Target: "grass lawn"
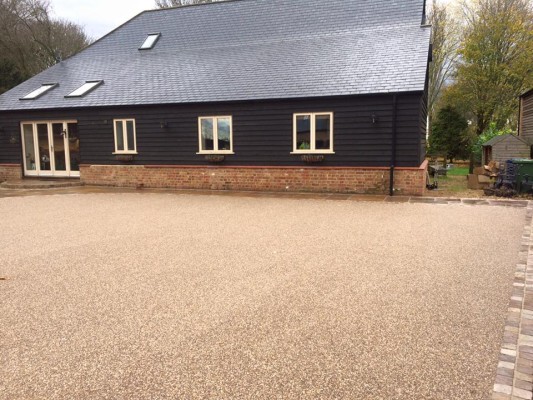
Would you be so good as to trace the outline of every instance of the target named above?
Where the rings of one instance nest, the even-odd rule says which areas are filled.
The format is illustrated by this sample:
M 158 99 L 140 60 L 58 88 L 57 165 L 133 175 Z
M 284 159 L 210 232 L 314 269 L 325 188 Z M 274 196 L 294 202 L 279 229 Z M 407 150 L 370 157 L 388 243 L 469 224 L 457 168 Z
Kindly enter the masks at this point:
M 438 176 L 439 186 L 438 190 L 430 192 L 430 195 L 440 197 L 452 196 L 453 197 L 483 197 L 483 191 L 479 190 L 470 190 L 467 186 L 467 176 L 469 172 L 468 166 L 464 167 L 462 166 L 453 168 L 447 171 L 447 176 Z
M 467 167 L 457 167 L 450 169 L 447 173 L 448 176 L 467 176 L 469 172 L 469 168 Z

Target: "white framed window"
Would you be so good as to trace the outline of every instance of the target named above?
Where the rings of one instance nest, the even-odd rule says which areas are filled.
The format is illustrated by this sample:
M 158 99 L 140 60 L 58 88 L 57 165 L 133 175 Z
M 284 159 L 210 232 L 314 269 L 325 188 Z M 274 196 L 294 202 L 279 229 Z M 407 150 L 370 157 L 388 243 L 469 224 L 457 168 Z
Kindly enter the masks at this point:
M 233 154 L 232 139 L 232 116 L 211 116 L 207 117 L 199 117 L 198 120 L 199 148 L 198 154 Z
M 101 80 L 95 80 L 93 81 L 87 81 L 81 86 L 64 97 L 67 97 L 65 98 L 76 97 L 81 97 L 87 94 L 98 87 L 99 86 L 105 81 Z
M 139 50 L 148 50 L 153 48 L 161 36 L 161 33 L 153 33 L 148 35 L 140 47 Z
M 36 99 L 40 97 L 49 91 L 53 89 L 58 86 L 60 86 L 56 83 L 46 83 L 48 84 L 43 84 L 37 89 L 36 89 L 22 97 L 20 100 L 32 100 Z
M 136 147 L 136 134 L 135 119 L 116 119 L 113 121 L 114 127 L 115 149 L 114 154 L 137 154 Z
M 333 153 L 333 112 L 320 112 L 316 113 L 296 113 L 293 117 L 293 153 L 299 154 L 316 153 L 324 154 L 325 153 Z

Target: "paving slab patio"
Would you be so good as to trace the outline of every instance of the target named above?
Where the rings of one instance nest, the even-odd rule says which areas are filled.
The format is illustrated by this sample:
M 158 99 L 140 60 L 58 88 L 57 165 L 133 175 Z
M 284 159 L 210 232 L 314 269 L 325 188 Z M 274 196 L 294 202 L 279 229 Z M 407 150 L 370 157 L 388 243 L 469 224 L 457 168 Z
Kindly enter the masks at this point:
M 212 195 L 184 192 L 114 190 L 86 187 L 27 193 L 23 196 L 0 196 L 0 275 L 8 279 L 0 282 L 0 399 L 94 399 L 99 398 L 222 399 L 485 399 L 491 396 L 500 357 L 516 266 L 519 262 L 527 203 L 494 207 L 453 202 L 424 204 L 411 202 L 346 201 L 333 197 L 300 198 Z

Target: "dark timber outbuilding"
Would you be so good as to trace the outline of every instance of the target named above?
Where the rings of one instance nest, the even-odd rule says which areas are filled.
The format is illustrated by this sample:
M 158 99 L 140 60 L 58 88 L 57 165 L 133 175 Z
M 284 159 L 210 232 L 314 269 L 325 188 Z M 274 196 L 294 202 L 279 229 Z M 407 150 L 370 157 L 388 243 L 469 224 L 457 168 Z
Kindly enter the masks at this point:
M 526 92 L 520 96 L 519 113 L 520 111 L 519 122 L 519 135 L 526 140 L 531 144 L 533 144 L 533 89 Z
M 422 194 L 425 186 L 425 150 L 428 65 L 430 56 L 430 28 L 425 23 L 425 0 L 351 0 L 238 0 L 143 12 L 76 55 L 52 67 L 0 96 L 0 180 L 22 177 L 70 177 L 91 184 L 143 187 L 256 190 L 283 190 L 387 193 L 392 190 L 407 194 Z

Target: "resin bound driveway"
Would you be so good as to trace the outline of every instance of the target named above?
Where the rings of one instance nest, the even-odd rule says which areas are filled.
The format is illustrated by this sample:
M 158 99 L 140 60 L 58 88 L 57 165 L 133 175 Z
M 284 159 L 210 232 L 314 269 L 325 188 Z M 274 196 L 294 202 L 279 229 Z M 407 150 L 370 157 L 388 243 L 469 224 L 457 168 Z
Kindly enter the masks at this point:
M 525 218 L 525 208 L 480 206 L 377 203 L 333 200 L 152 193 L 82 193 L 0 198 L 0 275 L 9 278 L 0 282 L 0 399 L 485 399 L 491 396 Z

